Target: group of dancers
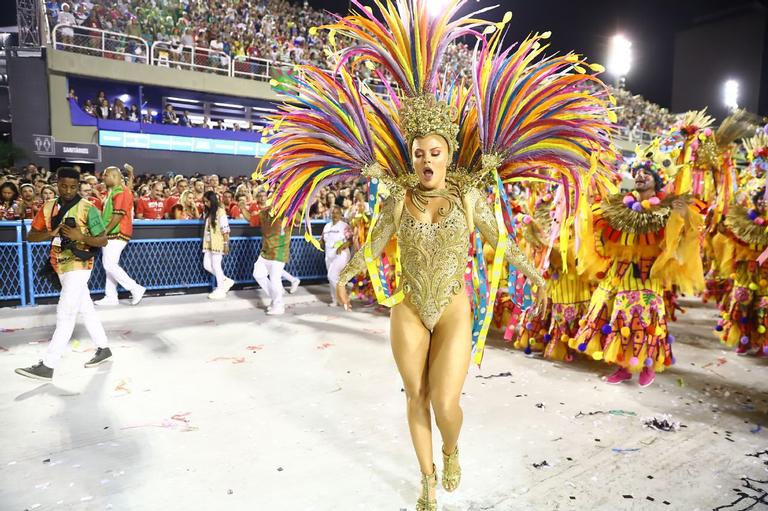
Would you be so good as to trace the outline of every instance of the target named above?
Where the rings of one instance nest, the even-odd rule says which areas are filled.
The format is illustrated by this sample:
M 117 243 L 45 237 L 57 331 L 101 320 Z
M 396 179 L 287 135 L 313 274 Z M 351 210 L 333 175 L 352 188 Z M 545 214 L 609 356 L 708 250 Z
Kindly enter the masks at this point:
M 319 188 L 339 180 L 368 177 L 374 213 L 353 228 L 335 216 L 322 235 L 334 302 L 350 309 L 348 282 L 355 280 L 354 292 L 369 288 L 378 303 L 391 307 L 391 347 L 405 390 L 407 419 L 421 475 L 417 511 L 436 511 L 438 477 L 433 454 L 432 415 L 442 438 L 442 488 L 453 492 L 460 484 L 459 438 L 463 420 L 460 397 L 470 361 L 480 364 L 492 319 L 507 321 L 507 333 L 521 349 L 564 361 L 582 355 L 617 366 L 608 383 L 623 383 L 639 372 L 639 385 L 651 385 L 657 373 L 675 363 L 670 330 L 678 295 L 703 292 L 720 304 L 722 339 L 745 353 L 752 349 L 766 354 L 768 272 L 762 268 L 768 253 L 765 185 L 768 145 L 763 134 L 744 143 L 750 164 L 741 170 L 735 163 L 738 143 L 749 127 L 736 114 L 714 131 L 711 118 L 698 111 L 684 117 L 666 136 L 638 150 L 628 169 L 634 180 L 631 191 L 620 191 L 622 158 L 611 141 L 615 121 L 614 100 L 598 76 L 604 68 L 575 53 L 546 55 L 550 33 L 536 33 L 505 49 L 502 44 L 509 13 L 497 22 L 481 20 L 482 10 L 461 15 L 466 0 L 448 0 L 440 13 L 431 12 L 430 0 L 400 0 L 377 5 L 378 13 L 353 1 L 358 10 L 323 28 L 334 33 L 328 53 L 338 63 L 332 73 L 305 64 L 281 84 L 286 102 L 268 130 L 270 146 L 257 171 L 271 188 L 271 204 L 260 214 L 268 253 L 257 261 L 253 276 L 271 293 L 287 258 L 286 228 L 303 220 Z M 454 81 L 440 71 L 446 48 L 459 38 L 476 41 L 471 78 Z M 103 230 L 87 210 L 78 213 L 80 230 L 64 228 L 63 233 L 78 243 L 101 247 Z M 209 252 L 227 253 L 224 217 L 210 213 L 205 230 L 217 224 L 221 232 L 205 239 Z M 375 93 L 354 77 L 362 65 L 386 84 L 386 94 Z M 59 217 L 32 227 L 39 240 L 56 237 Z M 219 276 L 216 256 L 205 263 Z M 272 311 L 282 312 L 282 304 L 272 296 Z M 521 185 L 527 192 L 522 196 L 510 196 Z M 356 240 L 360 248 L 349 257 Z
M 463 418 L 460 396 L 470 359 L 479 364 L 492 315 L 519 348 L 561 361 L 584 356 L 616 366 L 605 381 L 618 385 L 639 373 L 639 385 L 651 385 L 657 374 L 675 363 L 669 323 L 674 320 L 678 296 L 708 292 L 724 313 L 717 327 L 726 343 L 739 345 L 739 353 L 766 354 L 768 273 L 761 269 L 768 254 L 765 177 L 766 143 L 739 112 L 714 129 L 705 111 L 686 114 L 666 135 L 639 149 L 634 158 L 624 159 L 612 143 L 615 101 L 597 76 L 604 69 L 576 54 L 545 56 L 549 33 L 535 34 L 503 50 L 501 44 L 509 14 L 493 24 L 477 17 L 486 10 L 459 16 L 465 1 L 451 0 L 439 14 L 429 13 L 427 0 L 402 0 L 378 5 L 378 13 L 362 7 L 325 28 L 344 38 L 345 46 L 328 48 L 337 65 L 331 74 L 311 66 L 300 66 L 291 83 L 285 84 L 285 107 L 273 120 L 270 148 L 259 168 L 276 191 L 274 209 L 289 222 L 303 217 L 318 187 L 344 178 L 369 177 L 374 210 L 363 243 L 339 275 L 335 296 L 349 309 L 348 281 L 364 281 L 380 304 L 391 307 L 391 341 L 393 354 L 405 388 L 408 423 L 422 476 L 417 511 L 436 510 L 437 473 L 432 452 L 432 413 L 442 438 L 442 487 L 453 492 L 461 480 L 458 441 Z M 477 41 L 469 80 L 454 80 L 439 71 L 445 48 L 458 37 Z M 376 94 L 354 78 L 358 66 L 365 66 L 387 85 L 387 94 Z M 749 165 L 736 164 L 742 139 Z M 622 175 L 631 174 L 632 186 L 622 192 Z

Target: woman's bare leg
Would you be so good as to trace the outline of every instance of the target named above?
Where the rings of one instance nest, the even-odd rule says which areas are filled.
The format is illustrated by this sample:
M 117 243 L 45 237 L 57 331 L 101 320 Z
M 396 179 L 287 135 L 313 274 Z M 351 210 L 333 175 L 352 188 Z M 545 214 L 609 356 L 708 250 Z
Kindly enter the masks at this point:
M 433 468 L 431 417 L 429 407 L 428 364 L 430 341 L 430 333 L 425 327 L 417 314 L 406 300 L 392 308 L 390 322 L 390 333 L 393 355 L 403 382 L 407 403 L 407 416 L 412 441 L 422 473 L 431 475 Z
M 428 383 L 430 391 L 430 398 L 437 424 L 442 436 L 444 453 L 453 453 L 457 445 L 463 421 L 463 414 L 460 404 L 460 397 L 467 373 L 471 357 L 472 316 L 469 300 L 465 293 L 460 293 L 444 311 L 432 334 L 428 366 Z

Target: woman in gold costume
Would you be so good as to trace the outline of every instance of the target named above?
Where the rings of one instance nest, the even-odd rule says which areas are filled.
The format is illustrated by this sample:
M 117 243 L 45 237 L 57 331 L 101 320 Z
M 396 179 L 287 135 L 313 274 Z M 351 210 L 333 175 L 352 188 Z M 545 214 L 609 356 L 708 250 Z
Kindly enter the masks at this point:
M 443 460 L 442 487 L 454 492 L 461 479 L 458 445 L 463 416 L 459 401 L 471 358 L 480 363 L 504 261 L 523 271 L 544 297 L 544 281 L 510 237 L 503 213 L 507 203 L 504 184 L 529 180 L 559 182 L 578 199 L 581 173 L 596 161 L 593 154 L 610 153 L 607 92 L 587 94 L 580 85 L 587 80 L 604 87 L 586 68 L 601 70 L 573 54 L 541 58 L 549 33 L 533 35 L 513 49 L 500 50 L 501 33 L 511 14 L 496 24 L 457 14 L 465 0 L 448 0 L 439 15 L 429 12 L 429 0 L 403 0 L 379 6 L 379 16 L 353 0 L 360 10 L 329 25 L 331 45 L 339 35 L 349 45 L 328 49 L 338 64 L 333 74 L 310 66 L 301 66 L 286 88 L 284 112 L 272 120 L 274 136 L 260 167 L 276 190 L 273 211 L 290 222 L 305 214 L 317 188 L 335 181 L 363 175 L 389 191 L 389 198 L 376 201 L 367 241 L 342 272 L 337 289 L 339 300 L 350 308 L 345 283 L 367 268 L 379 303 L 391 307 L 391 341 L 394 357 L 405 386 L 408 422 L 421 473 L 421 491 L 416 510 L 436 510 L 437 473 L 433 462 L 432 411 L 441 434 Z M 440 74 L 440 64 L 448 44 L 460 37 L 475 37 L 479 42 L 471 86 Z M 390 290 L 378 257 L 392 237 L 397 236 L 396 286 Z M 387 95 L 374 94 L 353 77 L 361 64 L 385 83 Z M 495 247 L 493 262 L 489 267 L 482 259 L 482 238 Z

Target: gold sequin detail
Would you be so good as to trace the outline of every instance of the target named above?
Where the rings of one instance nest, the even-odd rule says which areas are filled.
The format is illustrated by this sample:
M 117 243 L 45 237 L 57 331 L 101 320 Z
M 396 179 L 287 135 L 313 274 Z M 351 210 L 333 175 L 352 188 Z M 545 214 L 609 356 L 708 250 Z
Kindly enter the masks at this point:
M 425 327 L 432 330 L 455 295 L 463 290 L 470 245 L 470 236 L 466 213 L 461 204 L 455 204 L 443 219 L 436 223 L 422 222 L 415 219 L 404 204 L 399 228 L 395 227 L 394 217 L 395 201 L 390 199 L 383 204 L 380 216 L 371 234 L 371 253 L 378 257 L 396 231 L 401 254 L 402 289 L 416 309 Z M 473 209 L 474 223 L 489 244 L 495 247 L 498 239 L 498 228 L 495 217 L 483 193 L 476 189 L 469 189 L 467 200 Z M 510 236 L 507 240 L 506 260 L 522 272 L 536 285 L 545 286 L 544 279 Z M 340 282 L 345 283 L 366 268 L 363 250 L 358 250 L 340 275 Z
M 398 235 L 400 245 L 403 277 L 403 290 L 415 307 L 426 328 L 432 330 L 438 321 L 444 309 L 463 288 L 464 276 L 469 250 L 469 235 L 466 217 L 461 207 L 457 205 L 439 222 L 435 223 L 417 221 L 405 206 Z

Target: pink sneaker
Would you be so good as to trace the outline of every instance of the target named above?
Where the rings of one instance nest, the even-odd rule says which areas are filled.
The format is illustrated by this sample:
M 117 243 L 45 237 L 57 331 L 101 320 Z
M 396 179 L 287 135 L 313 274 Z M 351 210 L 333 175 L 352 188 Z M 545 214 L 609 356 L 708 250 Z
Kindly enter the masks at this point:
M 646 387 L 652 384 L 655 379 L 656 374 L 654 370 L 645 366 L 641 372 L 639 376 L 639 385 L 642 387 Z
M 605 381 L 610 384 L 618 384 L 631 379 L 632 375 L 627 369 L 623 367 L 619 367 L 614 373 L 607 377 L 606 377 Z

